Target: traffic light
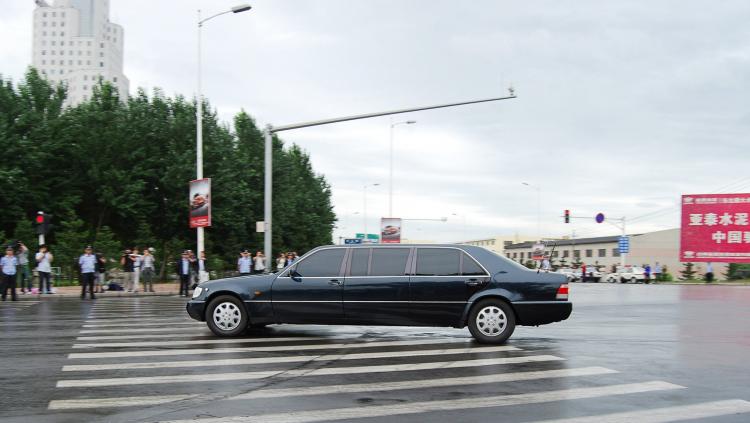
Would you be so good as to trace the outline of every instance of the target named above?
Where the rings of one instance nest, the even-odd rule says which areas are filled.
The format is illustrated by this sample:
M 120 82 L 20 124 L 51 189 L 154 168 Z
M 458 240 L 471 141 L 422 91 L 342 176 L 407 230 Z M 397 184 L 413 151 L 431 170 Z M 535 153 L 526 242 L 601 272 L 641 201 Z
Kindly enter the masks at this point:
M 43 211 L 39 211 L 35 217 L 36 229 L 36 233 L 39 235 L 47 235 L 51 228 L 50 221 L 53 215 L 44 213 Z
M 570 223 L 570 210 L 566 210 L 568 209 L 564 210 L 564 222 L 566 223 Z

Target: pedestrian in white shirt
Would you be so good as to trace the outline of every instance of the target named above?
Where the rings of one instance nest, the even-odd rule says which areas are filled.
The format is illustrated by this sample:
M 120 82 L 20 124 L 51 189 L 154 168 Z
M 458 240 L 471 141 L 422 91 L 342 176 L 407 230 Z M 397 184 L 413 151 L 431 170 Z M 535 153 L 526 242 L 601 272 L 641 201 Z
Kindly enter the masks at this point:
M 51 264 L 53 260 L 53 256 L 46 244 L 42 244 L 39 248 L 39 252 L 34 256 L 37 263 L 37 271 L 39 275 L 40 285 L 39 287 L 40 293 L 51 294 Z
M 243 250 L 239 259 L 238 260 L 238 272 L 242 275 L 250 275 L 252 270 L 252 258 L 248 250 Z
M 133 289 L 132 291 L 137 293 L 139 291 L 139 287 L 141 272 L 142 261 L 142 257 L 139 253 L 138 247 L 135 247 L 132 252 L 131 257 L 133 261 Z
M 198 267 L 198 279 L 199 279 L 198 283 L 206 282 L 210 280 L 210 275 L 209 270 L 207 266 L 206 256 L 205 251 L 201 251 L 200 256 L 197 263 Z
M 265 257 L 263 253 L 259 251 L 257 251 L 255 256 L 253 260 L 254 266 L 254 273 L 264 273 L 266 268 L 265 263 Z
M 16 277 L 18 262 L 12 245 L 6 248 L 6 255 L 0 258 L 0 290 L 2 293 L 2 301 L 6 301 L 7 295 L 7 290 L 11 290 L 11 301 L 17 301 L 16 286 Z
M 153 255 L 151 254 L 153 249 L 151 248 L 145 248 L 141 260 L 141 274 L 144 280 L 144 292 L 155 292 L 153 288 L 153 278 L 155 274 L 155 260 Z

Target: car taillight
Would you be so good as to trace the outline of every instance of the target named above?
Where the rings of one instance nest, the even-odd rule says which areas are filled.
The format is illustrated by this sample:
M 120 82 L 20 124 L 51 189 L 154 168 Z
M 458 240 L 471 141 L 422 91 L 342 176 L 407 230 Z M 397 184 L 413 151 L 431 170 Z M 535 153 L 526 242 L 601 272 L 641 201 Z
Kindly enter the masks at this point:
M 557 291 L 556 298 L 558 300 L 568 300 L 568 296 L 569 292 L 568 284 L 561 284 Z

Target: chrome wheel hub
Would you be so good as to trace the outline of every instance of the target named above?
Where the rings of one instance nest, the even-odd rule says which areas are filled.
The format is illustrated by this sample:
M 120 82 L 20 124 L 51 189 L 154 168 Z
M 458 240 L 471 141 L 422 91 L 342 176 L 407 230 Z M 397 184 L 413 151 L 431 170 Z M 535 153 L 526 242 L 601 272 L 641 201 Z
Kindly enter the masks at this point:
M 217 327 L 225 331 L 230 331 L 235 329 L 239 326 L 241 319 L 241 310 L 233 303 L 229 302 L 225 302 L 218 305 L 213 312 L 213 320 Z
M 483 335 L 493 337 L 501 335 L 507 326 L 507 318 L 504 312 L 498 307 L 493 305 L 482 308 L 477 315 L 476 320 L 476 326 Z

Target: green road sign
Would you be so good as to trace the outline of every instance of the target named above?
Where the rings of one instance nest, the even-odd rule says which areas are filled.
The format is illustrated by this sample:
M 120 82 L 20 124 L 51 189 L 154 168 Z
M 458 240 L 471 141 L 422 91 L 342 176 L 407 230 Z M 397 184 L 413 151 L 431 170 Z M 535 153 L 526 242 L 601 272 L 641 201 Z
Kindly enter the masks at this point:
M 379 235 L 377 234 L 367 234 L 367 239 L 370 240 L 379 240 Z M 361 233 L 357 233 L 355 237 L 359 239 L 363 239 L 365 238 L 365 234 Z

